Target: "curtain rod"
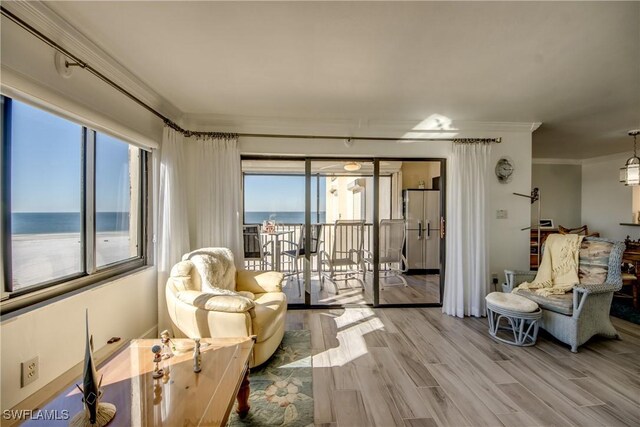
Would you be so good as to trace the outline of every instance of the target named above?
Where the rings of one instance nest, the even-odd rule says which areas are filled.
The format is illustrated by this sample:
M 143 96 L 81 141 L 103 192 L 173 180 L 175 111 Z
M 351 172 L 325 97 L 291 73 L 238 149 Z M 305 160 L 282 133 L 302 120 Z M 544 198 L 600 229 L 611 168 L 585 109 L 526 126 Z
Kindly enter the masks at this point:
M 411 142 L 428 141 L 452 141 L 467 143 L 501 143 L 501 138 L 430 138 L 384 137 L 317 135 L 276 134 L 260 133 L 233 133 L 193 131 L 185 129 L 146 103 L 75 55 L 4 7 L 0 4 L 0 13 L 40 40 L 68 58 L 73 59 L 74 63 L 66 63 L 66 67 L 76 66 L 87 71 L 162 120 L 165 125 L 179 132 L 187 137 L 193 136 L 198 137 L 246 137 L 292 139 L 326 139 L 330 140 L 391 141 Z

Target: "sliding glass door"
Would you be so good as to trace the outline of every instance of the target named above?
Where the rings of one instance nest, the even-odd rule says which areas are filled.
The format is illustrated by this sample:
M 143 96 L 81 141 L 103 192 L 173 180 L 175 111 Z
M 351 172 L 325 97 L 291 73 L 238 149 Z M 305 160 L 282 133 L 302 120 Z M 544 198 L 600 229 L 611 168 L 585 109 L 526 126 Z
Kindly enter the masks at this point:
M 441 288 L 444 229 L 444 199 L 442 165 L 442 161 L 394 161 L 380 161 L 379 206 L 379 299 L 379 305 L 439 304 L 441 300 Z
M 322 307 L 326 306 L 391 305 L 413 304 L 432 305 L 441 303 L 442 236 L 440 225 L 444 217 L 441 174 L 444 160 L 422 161 L 355 159 L 275 158 L 243 157 L 244 224 L 245 268 L 276 270 L 285 273 L 284 289 L 291 305 Z M 423 201 L 421 217 L 417 220 L 407 204 L 417 204 L 413 191 L 432 200 L 426 209 Z M 412 225 L 419 224 L 420 237 Z

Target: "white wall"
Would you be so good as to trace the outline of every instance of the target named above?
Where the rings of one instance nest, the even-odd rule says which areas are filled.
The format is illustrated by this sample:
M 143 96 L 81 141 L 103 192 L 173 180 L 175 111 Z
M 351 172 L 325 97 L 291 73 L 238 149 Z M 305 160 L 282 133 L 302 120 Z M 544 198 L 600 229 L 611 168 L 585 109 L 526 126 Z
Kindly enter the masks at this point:
M 603 237 L 622 241 L 628 234 L 634 239 L 640 238 L 640 227 L 628 226 L 623 226 L 619 224 L 632 222 L 632 187 L 627 187 L 619 182 L 619 170 L 633 153 L 615 155 L 590 159 L 583 161 L 582 170 L 582 222 L 588 225 L 590 230 L 597 231 Z
M 92 331 L 95 337 L 96 351 L 104 346 L 110 336 L 119 336 L 126 340 L 143 335 L 157 324 L 157 282 L 155 266 L 143 271 L 72 296 L 12 318 L 3 317 L 0 325 L 2 394 L 0 398 L 2 409 L 10 408 L 48 382 L 57 377 L 82 360 L 84 345 L 84 308 L 90 309 Z M 163 123 L 150 113 L 86 72 L 76 69 L 71 79 L 62 79 L 54 69 L 53 50 L 3 17 L 1 32 L 2 93 L 13 94 L 17 88 L 26 91 L 30 99 L 52 103 L 52 107 L 70 111 L 74 117 L 88 120 L 107 129 L 115 128 L 117 136 L 143 140 L 149 144 L 160 142 Z M 21 389 L 19 379 L 20 362 L 36 355 L 40 358 L 40 377 L 35 383 Z
M 529 266 L 529 232 L 519 230 L 529 225 L 530 205 L 528 201 L 512 195 L 513 192 L 529 193 L 531 189 L 531 132 L 498 132 L 492 133 L 485 131 L 485 135 L 462 134 L 458 137 L 472 137 L 501 136 L 503 142 L 492 146 L 491 170 L 500 156 L 509 156 L 515 161 L 516 169 L 512 182 L 508 184 L 500 184 L 491 171 L 490 200 L 490 271 L 499 274 L 503 279 L 503 270 L 507 268 L 523 269 Z M 355 141 L 352 147 L 346 147 L 342 141 L 328 140 L 292 140 L 248 138 L 240 138 L 240 150 L 244 154 L 297 155 L 363 157 L 368 156 L 405 158 L 420 158 L 428 157 L 449 159 L 452 152 L 452 142 L 418 142 L 410 144 L 398 144 L 386 141 Z M 496 219 L 496 212 L 499 208 L 508 210 L 508 219 Z
M 139 272 L 49 304 L 45 306 L 2 321 L 1 330 L 1 385 L 2 395 L 1 404 L 3 410 L 12 407 L 83 360 L 85 344 L 85 309 L 89 309 L 90 329 L 94 337 L 94 345 L 96 350 L 106 346 L 109 338 L 117 336 L 126 341 L 155 331 L 157 322 L 156 270 L 150 267 Z M 40 371 L 39 379 L 24 388 L 20 388 L 20 362 L 39 356 Z
M 591 230 L 591 224 L 583 223 L 581 213 L 582 177 L 582 166 L 578 164 L 539 164 L 534 161 L 532 168 L 532 187 L 538 187 L 541 195 L 541 219 L 553 219 L 555 226 L 561 225 L 568 228 L 572 228 L 587 224 Z M 538 205 L 533 203 L 531 211 L 531 224 L 537 228 L 537 219 Z

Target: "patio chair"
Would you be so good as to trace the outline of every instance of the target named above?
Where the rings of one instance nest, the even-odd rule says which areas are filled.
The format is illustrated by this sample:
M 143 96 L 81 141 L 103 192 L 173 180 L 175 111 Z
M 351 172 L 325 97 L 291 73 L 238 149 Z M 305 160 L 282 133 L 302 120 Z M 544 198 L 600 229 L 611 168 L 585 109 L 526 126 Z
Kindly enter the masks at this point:
M 579 282 L 570 292 L 560 295 L 541 296 L 530 290 L 517 289 L 518 285 L 526 281 L 531 283 L 536 275 L 537 271 L 521 271 L 505 270 L 507 282 L 503 286 L 504 292 L 512 292 L 535 301 L 543 311 L 540 326 L 560 341 L 571 346 L 571 351 L 575 353 L 580 345 L 585 344 L 592 336 L 599 335 L 611 338 L 619 338 L 618 334 L 611 322 L 609 315 L 614 292 L 620 290 L 622 285 L 621 260 L 625 247 L 623 243 L 597 237 L 585 237 L 580 248 L 579 263 Z
M 259 225 L 244 225 L 243 231 L 244 260 L 247 261 L 253 262 L 253 269 L 255 269 L 257 263 L 259 263 L 259 269 L 263 271 L 266 265 L 272 265 L 265 259 L 273 253 L 267 249 L 271 246 L 271 242 L 266 243 L 262 243 L 263 239 L 262 240 L 261 230 Z
M 330 238 L 329 252 L 322 250 L 320 260 L 327 268 L 322 270 L 321 275 L 321 290 L 323 287 L 325 278 L 327 278 L 334 284 L 337 295 L 340 290 L 336 282 L 343 281 L 348 284 L 348 280 L 353 279 L 360 281 L 362 288 L 364 292 L 365 268 L 363 259 L 364 239 L 364 220 L 337 220 L 334 225 Z M 357 276 L 362 273 L 362 280 Z
M 380 269 L 379 271 L 380 279 L 386 281 L 388 286 L 403 284 L 405 288 L 409 286 L 403 275 L 407 270 L 407 260 L 403 254 L 403 250 L 406 238 L 406 224 L 404 219 L 384 219 L 380 221 L 379 234 L 379 261 Z M 364 262 L 373 268 L 374 263 L 372 251 L 364 250 L 365 255 Z M 396 277 L 402 283 L 388 283 L 387 278 Z M 380 290 L 384 289 L 381 281 Z
M 285 240 L 281 243 L 287 243 L 294 249 L 287 250 L 282 252 L 282 256 L 290 258 L 293 263 L 294 271 L 288 275 L 294 275 L 296 276 L 299 293 L 301 297 L 300 273 L 303 273 L 299 268 L 299 260 L 305 257 L 305 249 L 306 245 L 305 234 L 305 227 L 304 224 L 301 228 L 300 236 L 297 243 L 295 242 Z M 310 257 L 317 256 L 322 244 L 322 224 L 312 224 L 311 227 L 310 252 Z M 319 274 L 321 274 L 321 263 L 318 263 Z

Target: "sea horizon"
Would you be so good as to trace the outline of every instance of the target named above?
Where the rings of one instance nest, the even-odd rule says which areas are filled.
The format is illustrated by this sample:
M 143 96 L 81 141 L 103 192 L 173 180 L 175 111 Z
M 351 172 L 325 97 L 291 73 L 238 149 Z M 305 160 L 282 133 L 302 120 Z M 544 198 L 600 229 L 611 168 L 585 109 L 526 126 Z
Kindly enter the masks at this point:
M 244 216 L 244 224 L 261 224 L 265 221 L 269 220 L 273 220 L 278 223 L 289 224 L 305 224 L 305 211 L 281 211 L 277 212 L 271 211 L 245 211 Z M 311 218 L 312 222 L 315 221 L 322 223 L 326 222 L 326 211 L 321 211 L 318 218 L 318 212 L 312 212 Z
M 45 234 L 75 233 L 79 233 L 81 229 L 81 216 L 80 212 L 13 212 L 11 215 L 11 229 L 12 235 Z M 125 232 L 129 230 L 129 212 L 96 212 L 96 232 Z

